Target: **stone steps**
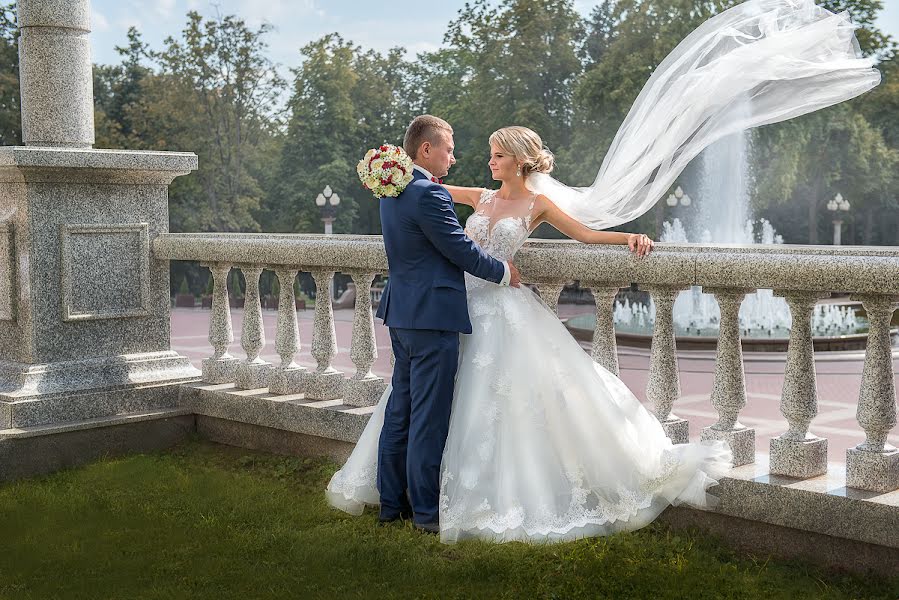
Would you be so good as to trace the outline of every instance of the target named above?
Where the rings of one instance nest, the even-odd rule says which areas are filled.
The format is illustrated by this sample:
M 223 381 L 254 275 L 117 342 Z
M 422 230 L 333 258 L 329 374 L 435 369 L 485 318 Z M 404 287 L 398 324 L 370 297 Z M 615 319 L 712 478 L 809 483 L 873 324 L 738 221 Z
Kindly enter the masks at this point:
M 197 379 L 187 379 L 161 384 L 140 384 L 106 387 L 89 391 L 51 394 L 22 398 L 0 394 L 0 430 L 15 429 L 25 429 L 39 426 L 71 423 L 121 415 L 136 414 L 179 407 L 180 385 Z
M 38 437 L 70 432 L 101 428 L 188 415 L 192 414 L 191 409 L 181 408 L 166 408 L 162 409 L 100 417 L 62 423 L 32 426 L 28 427 L 11 428 L 0 430 L 0 441 Z
M 342 399 L 321 401 L 307 400 L 304 394 L 286 395 L 271 394 L 267 388 L 240 390 L 233 384 L 218 384 L 190 383 L 181 386 L 181 406 L 192 410 L 194 414 L 287 431 L 351 443 L 356 442 L 375 407 L 356 407 L 345 404 Z

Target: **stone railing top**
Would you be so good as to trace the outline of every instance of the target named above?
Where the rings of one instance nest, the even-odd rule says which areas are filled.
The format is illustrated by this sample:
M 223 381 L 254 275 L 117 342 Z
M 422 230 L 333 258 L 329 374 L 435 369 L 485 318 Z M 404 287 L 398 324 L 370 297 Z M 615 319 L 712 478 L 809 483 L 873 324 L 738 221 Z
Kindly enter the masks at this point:
M 533 240 L 526 243 L 515 260 L 525 279 L 532 282 L 557 282 L 577 280 L 590 285 L 626 285 L 634 281 L 644 286 L 699 286 L 754 289 L 765 288 L 786 291 L 845 291 L 899 296 L 899 250 L 887 247 L 853 247 L 778 245 L 711 245 L 658 243 L 652 255 L 642 259 L 635 258 L 624 246 L 587 245 L 572 241 Z M 279 234 L 162 234 L 153 241 L 155 258 L 231 264 L 286 265 L 343 270 L 387 271 L 387 262 L 381 236 Z
M 80 148 L 62 148 L 11 146 L 0 147 L 0 167 L 13 167 L 105 169 L 114 170 L 166 171 L 187 173 L 198 168 L 198 159 L 196 154 L 188 152 L 171 152 L 116 150 L 104 150 Z

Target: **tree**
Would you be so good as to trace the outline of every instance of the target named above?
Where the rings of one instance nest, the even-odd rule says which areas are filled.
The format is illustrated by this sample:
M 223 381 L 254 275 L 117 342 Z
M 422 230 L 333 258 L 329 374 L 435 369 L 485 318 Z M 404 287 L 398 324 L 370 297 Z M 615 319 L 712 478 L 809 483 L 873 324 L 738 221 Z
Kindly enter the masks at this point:
M 890 189 L 897 183 L 893 173 L 899 163 L 899 152 L 886 144 L 880 131 L 869 123 L 851 104 L 846 103 L 765 129 L 760 136 L 758 162 L 762 175 L 757 193 L 757 207 L 764 209 L 781 202 L 798 203 L 806 208 L 807 243 L 816 244 L 820 242 L 821 216 L 827 202 L 838 192 L 852 199 L 853 213 L 865 215 L 868 243 L 872 234 L 874 216 L 891 205 Z M 798 231 L 791 240 L 802 239 Z
M 854 215 L 863 214 L 863 239 L 866 244 L 873 242 L 875 217 L 883 219 L 895 205 L 899 180 L 893 175 L 899 159 L 899 130 L 894 123 L 899 105 L 893 39 L 877 30 L 874 24 L 883 4 L 878 0 L 830 0 L 822 4 L 833 12 L 847 10 L 859 27 L 857 34 L 863 53 L 886 59 L 879 65 L 885 78 L 881 85 L 862 97 L 800 118 L 759 129 L 755 136 L 760 185 L 755 195 L 755 203 L 758 209 L 775 210 L 778 202 L 804 206 L 807 234 L 797 231 L 786 239 L 814 244 L 819 243 L 822 227 L 821 215 L 828 200 L 838 192 L 852 199 Z
M 16 4 L 14 3 L 0 5 L 0 146 L 20 145 L 22 140 L 21 124 L 19 74 L 18 45 L 18 28 L 16 18 Z
M 496 7 L 486 0 L 477 0 L 460 10 L 459 17 L 451 23 L 444 40 L 449 48 L 424 57 L 418 84 L 426 100 L 424 108 L 449 120 L 454 128 L 458 162 L 451 175 L 452 182 L 464 185 L 490 185 L 491 181 L 485 165 L 489 154 L 487 139 L 491 132 L 503 126 L 522 125 L 536 130 L 549 148 L 557 150 L 568 145 L 571 133 L 572 89 L 582 69 L 579 54 L 584 35 L 583 23 L 569 0 L 504 0 Z
M 400 143 L 405 129 L 414 114 L 412 109 L 413 95 L 410 90 L 410 64 L 403 59 L 404 50 L 397 48 L 383 54 L 362 49 L 336 34 L 330 34 L 302 48 L 306 60 L 295 71 L 294 91 L 289 103 L 290 115 L 286 136 L 279 161 L 278 176 L 273 181 L 269 211 L 264 222 L 268 230 L 279 231 L 321 231 L 318 209 L 313 200 L 327 185 L 342 197 L 334 230 L 341 232 L 380 233 L 377 202 L 359 183 L 354 167 L 368 149 L 385 142 Z
M 881 130 L 887 144 L 894 148 L 899 148 L 899 58 L 894 53 L 888 60 L 882 61 L 879 65 L 883 78 L 879 86 L 859 99 L 858 108 L 874 126 Z
M 201 166 L 195 178 L 178 178 L 172 188 L 173 229 L 186 228 L 203 231 L 256 231 L 260 229 L 256 213 L 260 208 L 264 191 L 253 171 L 259 169 L 260 155 L 277 131 L 280 114 L 277 101 L 285 84 L 266 55 L 267 45 L 263 38 L 270 28 L 267 24 L 253 31 L 239 17 L 227 16 L 205 21 L 197 12 L 190 12 L 181 40 L 168 37 L 164 51 L 147 53 L 160 69 L 157 75 L 143 79 L 141 100 L 127 111 L 131 127 L 143 133 L 143 142 L 148 148 L 189 150 L 198 152 Z
M 895 50 L 895 43 L 889 35 L 879 30 L 876 26 L 877 19 L 884 6 L 884 2 L 880 0 L 820 0 L 819 5 L 833 12 L 846 12 L 850 15 L 852 22 L 860 28 L 856 30 L 856 36 L 862 51 L 866 55 L 874 55 L 884 59 L 889 58 Z
M 146 146 L 146 132 L 137 129 L 132 116 L 132 112 L 135 106 L 140 104 L 146 78 L 155 76 L 152 70 L 146 63 L 150 52 L 136 28 L 130 27 L 128 33 L 128 46 L 115 48 L 124 61 L 119 65 L 94 65 L 94 91 L 96 138 L 96 145 L 102 148 L 115 148 L 140 149 Z

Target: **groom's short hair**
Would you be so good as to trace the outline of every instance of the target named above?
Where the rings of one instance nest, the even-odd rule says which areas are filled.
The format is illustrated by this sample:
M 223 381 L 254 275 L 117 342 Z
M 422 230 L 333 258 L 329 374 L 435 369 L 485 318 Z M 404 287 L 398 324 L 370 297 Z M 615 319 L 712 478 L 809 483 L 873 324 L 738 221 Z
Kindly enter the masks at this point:
M 441 130 L 446 131 L 449 135 L 453 135 L 453 130 L 449 123 L 438 117 L 426 114 L 415 117 L 408 127 L 404 137 L 403 147 L 407 154 L 414 160 L 421 145 L 425 142 L 436 144 L 440 142 L 439 133 Z

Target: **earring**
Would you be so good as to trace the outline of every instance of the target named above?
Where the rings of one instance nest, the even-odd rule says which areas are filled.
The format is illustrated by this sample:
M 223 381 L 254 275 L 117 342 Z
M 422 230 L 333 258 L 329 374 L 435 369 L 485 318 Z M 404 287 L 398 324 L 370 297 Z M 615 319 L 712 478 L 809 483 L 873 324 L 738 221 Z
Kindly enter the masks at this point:
M 521 165 L 518 165 L 518 168 L 516 174 L 517 177 L 521 177 L 522 173 L 521 172 Z

